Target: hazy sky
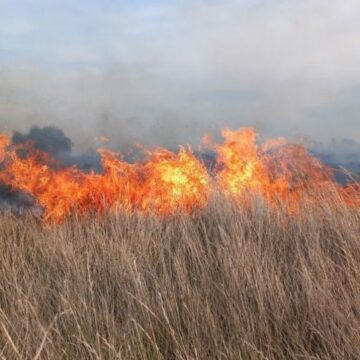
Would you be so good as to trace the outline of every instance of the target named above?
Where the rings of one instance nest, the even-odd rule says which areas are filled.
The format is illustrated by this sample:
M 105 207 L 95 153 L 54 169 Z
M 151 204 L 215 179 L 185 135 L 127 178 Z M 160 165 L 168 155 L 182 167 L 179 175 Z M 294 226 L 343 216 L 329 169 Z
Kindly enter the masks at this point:
M 79 143 L 99 134 L 110 136 L 117 143 L 126 145 L 135 139 L 147 143 L 171 144 L 177 142 L 191 141 L 205 132 L 215 131 L 225 125 L 235 128 L 246 125 L 255 126 L 261 133 L 286 135 L 301 133 L 322 140 L 338 137 L 360 138 L 360 0 L 207 0 L 142 1 L 88 0 L 0 0 L 0 126 L 2 130 L 25 129 L 32 125 L 60 125 Z

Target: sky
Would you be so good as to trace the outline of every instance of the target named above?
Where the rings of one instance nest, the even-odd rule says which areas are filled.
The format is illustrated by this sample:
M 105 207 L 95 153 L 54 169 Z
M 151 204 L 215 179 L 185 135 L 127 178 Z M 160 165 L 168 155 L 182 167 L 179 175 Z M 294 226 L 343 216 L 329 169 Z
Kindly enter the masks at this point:
M 122 0 L 0 0 L 0 131 L 10 131 L 16 129 L 24 131 L 33 125 L 54 125 L 62 127 L 80 147 L 86 147 L 96 134 L 110 137 L 113 143 L 125 148 L 135 141 L 151 145 L 172 146 L 176 143 L 193 142 L 205 133 L 215 133 L 225 126 L 235 129 L 244 126 L 254 126 L 262 135 L 285 136 L 305 135 L 321 141 L 327 141 L 334 137 L 360 139 L 360 2 L 356 0 L 192 0 L 156 1 Z

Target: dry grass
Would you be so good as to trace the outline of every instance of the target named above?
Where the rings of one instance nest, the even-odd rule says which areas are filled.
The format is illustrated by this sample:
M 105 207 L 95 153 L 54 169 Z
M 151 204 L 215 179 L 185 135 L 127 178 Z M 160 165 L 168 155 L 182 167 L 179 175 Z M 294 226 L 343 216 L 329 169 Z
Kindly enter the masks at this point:
M 299 219 L 280 214 L 271 214 L 263 205 L 258 205 L 250 212 L 239 211 L 233 204 L 214 200 L 204 212 L 193 217 L 177 216 L 167 219 L 116 216 L 80 224 L 74 219 L 50 230 L 33 218 L 16 218 L 10 215 L 0 216 L 0 357 L 4 359 L 267 359 L 353 359 L 360 358 L 360 213 L 344 209 L 335 211 L 324 201 L 320 209 L 308 209 Z

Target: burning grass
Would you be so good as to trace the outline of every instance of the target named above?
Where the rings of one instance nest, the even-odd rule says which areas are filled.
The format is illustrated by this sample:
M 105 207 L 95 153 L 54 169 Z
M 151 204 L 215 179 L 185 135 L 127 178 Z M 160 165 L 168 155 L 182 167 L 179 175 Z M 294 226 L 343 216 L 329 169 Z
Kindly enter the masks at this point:
M 298 144 L 287 144 L 284 139 L 271 139 L 261 144 L 256 143 L 256 134 L 252 128 L 244 128 L 237 131 L 222 130 L 224 141 L 219 144 L 206 139 L 205 145 L 216 152 L 216 166 L 210 173 L 200 158 L 195 156 L 191 148 L 180 147 L 177 153 L 161 148 L 150 150 L 144 149 L 145 156 L 143 160 L 135 163 L 129 163 L 123 160 L 120 155 L 104 149 L 97 150 L 101 157 L 102 172 L 84 172 L 75 166 L 65 167 L 50 155 L 37 149 L 30 143 L 20 144 L 12 143 L 8 137 L 0 134 L 0 181 L 14 191 L 20 191 L 31 197 L 36 205 L 42 209 L 44 221 L 60 223 L 74 213 L 79 217 L 86 217 L 90 214 L 100 216 L 109 213 L 123 212 L 129 214 L 140 212 L 145 214 L 154 213 L 161 217 L 173 215 L 177 213 L 188 214 L 207 206 L 213 194 L 219 190 L 229 198 L 244 206 L 255 196 L 263 199 L 269 207 L 276 209 L 286 204 L 287 212 L 292 213 L 299 212 L 302 202 L 318 203 L 320 193 L 328 197 L 336 198 L 350 207 L 360 208 L 360 193 L 357 185 L 345 189 L 334 180 L 333 171 L 307 152 L 305 148 Z
M 54 227 L 44 226 L 42 222 L 30 216 L 18 218 L 10 214 L 0 215 L 0 356 L 5 359 L 29 358 L 140 359 L 288 359 L 308 358 L 335 359 L 360 358 L 360 210 L 328 197 L 319 197 L 316 205 L 307 202 L 295 216 L 287 211 L 287 204 L 272 209 L 261 196 L 244 208 L 237 202 L 214 195 L 202 211 L 188 215 L 181 213 L 166 218 L 142 213 L 119 213 L 89 220 L 71 218 Z

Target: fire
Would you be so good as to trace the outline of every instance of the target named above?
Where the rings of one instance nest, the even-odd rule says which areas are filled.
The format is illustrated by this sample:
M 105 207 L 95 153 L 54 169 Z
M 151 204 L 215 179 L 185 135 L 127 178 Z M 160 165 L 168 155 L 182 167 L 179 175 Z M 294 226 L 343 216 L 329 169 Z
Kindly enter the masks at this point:
M 13 189 L 22 191 L 33 197 L 37 205 L 42 208 L 44 220 L 59 223 L 72 214 L 81 217 L 91 215 L 100 216 L 108 212 L 131 212 L 153 213 L 159 216 L 167 216 L 177 213 L 189 214 L 196 210 L 205 208 L 213 193 L 219 190 L 242 205 L 246 205 L 254 196 L 262 198 L 271 208 L 284 207 L 291 213 L 296 213 L 302 204 L 316 204 L 320 196 L 336 196 L 349 206 L 360 208 L 360 186 L 356 185 L 343 188 L 334 181 L 332 171 L 317 159 L 309 154 L 302 145 L 289 144 L 283 139 L 271 139 L 262 144 L 257 143 L 256 133 L 250 127 L 236 131 L 225 129 L 221 132 L 225 142 L 218 144 L 206 138 L 207 145 L 216 151 L 217 157 L 214 173 L 209 173 L 203 163 L 194 154 L 191 148 L 180 147 L 177 153 L 161 148 L 146 151 L 144 160 L 131 164 L 123 160 L 121 155 L 105 149 L 99 149 L 102 168 L 101 173 L 90 172 L 86 173 L 75 167 L 65 168 L 48 155 L 37 150 L 30 144 L 22 145 L 12 145 L 9 137 L 0 133 L 0 181 Z
M 210 193 L 209 178 L 206 170 L 202 163 L 196 159 L 191 150 L 187 150 L 181 146 L 179 153 L 175 154 L 164 149 L 159 149 L 150 154 L 147 162 L 139 167 L 143 180 L 140 192 L 140 208 L 145 211 L 153 210 L 157 213 L 163 215 L 168 215 L 176 211 L 182 211 L 188 213 L 197 208 L 201 208 L 206 205 Z
M 264 192 L 265 188 L 268 188 L 269 180 L 264 164 L 261 160 L 258 147 L 255 142 L 256 135 L 252 129 L 246 128 L 234 132 L 226 129 L 221 132 L 225 140 L 223 145 L 213 144 L 213 148 L 217 151 L 218 156 L 217 163 L 218 171 L 217 180 L 220 187 L 226 193 L 240 200 L 246 193 L 250 192 L 259 194 Z
M 3 161 L 6 154 L 6 150 L 7 148 L 10 144 L 10 139 L 7 135 L 1 134 L 0 135 L 0 162 L 2 162 Z
M 259 147 L 256 142 L 256 134 L 252 128 L 245 128 L 237 131 L 223 130 L 222 135 L 225 140 L 223 144 L 209 144 L 217 151 L 218 157 L 217 165 L 218 171 L 216 178 L 221 190 L 226 194 L 241 203 L 246 202 L 255 195 L 261 197 L 271 206 L 277 205 L 281 202 L 291 212 L 296 211 L 302 200 L 310 200 L 309 193 L 323 188 L 330 184 L 336 186 L 331 177 L 331 172 L 328 168 L 307 152 L 305 148 L 299 145 L 289 144 L 283 139 L 270 139 Z

